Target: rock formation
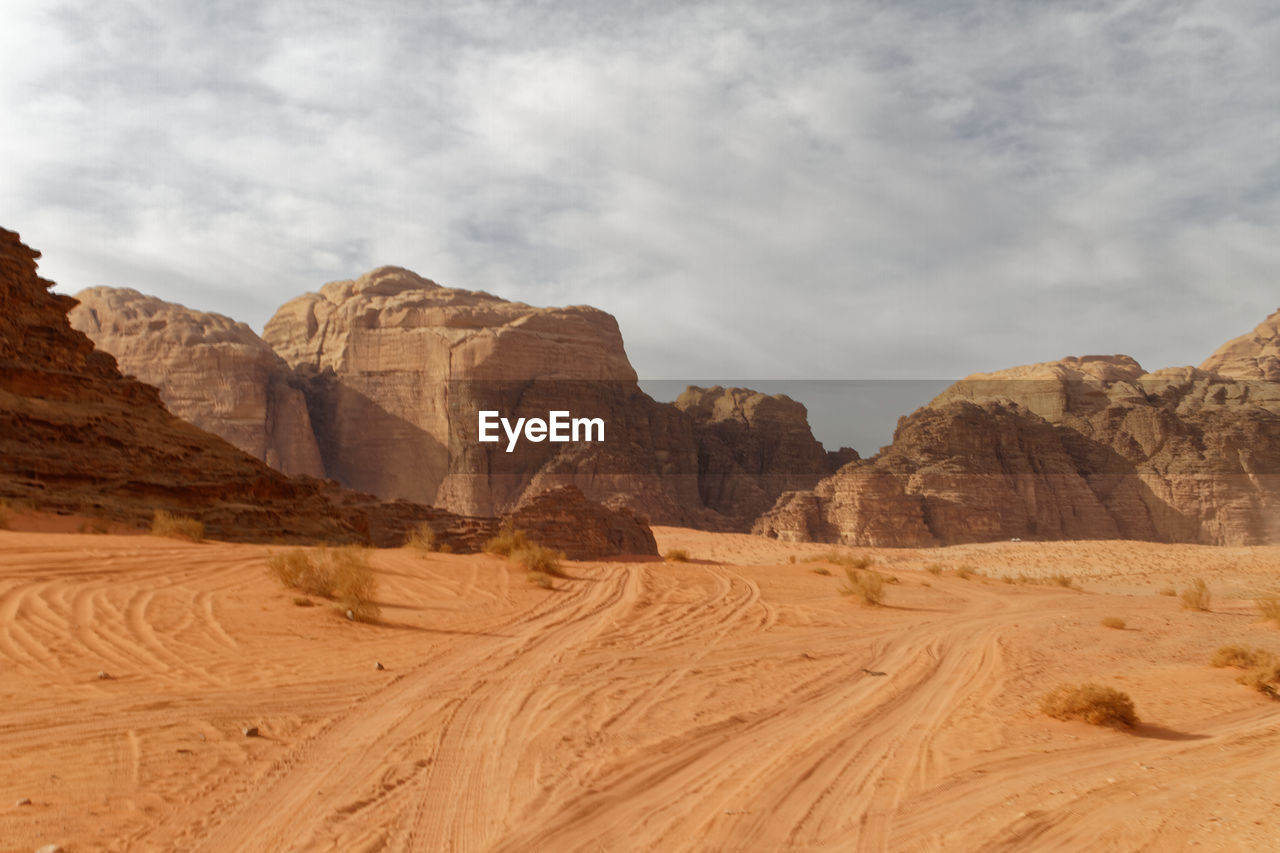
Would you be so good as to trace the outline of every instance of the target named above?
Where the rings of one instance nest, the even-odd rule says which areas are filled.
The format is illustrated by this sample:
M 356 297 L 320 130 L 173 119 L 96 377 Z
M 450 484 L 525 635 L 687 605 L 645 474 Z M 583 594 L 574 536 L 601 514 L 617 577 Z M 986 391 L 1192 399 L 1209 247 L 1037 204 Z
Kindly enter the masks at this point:
M 498 518 L 469 518 L 405 501 L 385 501 L 306 476 L 289 478 L 216 436 L 174 416 L 165 407 L 156 388 L 121 374 L 113 357 L 95 348 L 90 338 L 72 328 L 66 316 L 77 300 L 47 291 L 51 284 L 36 274 L 39 253 L 22 244 L 15 233 L 0 228 L 0 497 L 28 500 L 45 510 L 84 512 L 142 524 L 157 508 L 197 518 L 214 538 L 245 541 L 357 541 L 380 545 L 400 545 L 412 526 L 430 523 L 438 541 L 458 551 L 477 551 L 499 526 Z M 520 522 L 539 529 L 542 543 L 591 557 L 595 533 L 559 537 L 563 508 L 550 499 L 545 520 L 535 503 L 520 516 Z M 584 500 L 570 502 L 575 513 L 626 532 L 620 543 L 627 546 L 648 531 L 642 523 L 636 528 Z M 599 544 L 611 555 L 620 544 L 611 539 Z M 217 336 L 209 332 L 195 342 L 198 349 Z
M 68 314 L 72 327 L 86 334 L 98 348 L 113 355 L 123 371 L 157 387 L 166 406 L 179 417 L 222 438 L 286 474 L 324 475 L 303 394 L 286 363 L 246 325 L 219 314 L 199 312 L 128 289 L 93 287 L 75 295 L 80 303 Z
M 504 523 L 527 532 L 531 541 L 553 544 L 571 559 L 588 559 L 600 556 L 624 555 L 658 555 L 656 540 L 648 525 L 627 512 L 612 510 L 588 500 L 578 488 L 570 485 L 552 489 L 527 497 L 503 519 Z
M 1200 369 L 1233 378 L 1245 380 L 1264 380 L 1270 382 L 1280 382 L 1280 309 L 1269 316 L 1251 332 L 1227 342 L 1201 364 Z
M 968 377 L 898 424 L 893 443 L 871 459 L 852 463 L 808 492 L 788 492 L 756 524 L 755 531 L 767 536 L 868 545 L 950 544 L 997 539 L 1123 538 L 1211 544 L 1250 544 L 1275 540 L 1280 532 L 1280 417 L 1273 411 L 1276 389 L 1269 382 L 1246 382 L 1189 367 L 1147 373 L 1128 356 L 1074 358 Z
M 822 477 L 836 470 L 841 462 L 857 459 L 857 453 L 846 448 L 837 454 L 828 454 L 810 432 L 805 406 L 783 395 L 767 395 L 750 389 L 690 386 L 674 404 L 694 421 L 694 439 L 697 447 L 699 495 L 705 506 L 725 516 L 734 529 L 747 529 L 759 515 L 769 509 L 784 491 L 811 488 Z

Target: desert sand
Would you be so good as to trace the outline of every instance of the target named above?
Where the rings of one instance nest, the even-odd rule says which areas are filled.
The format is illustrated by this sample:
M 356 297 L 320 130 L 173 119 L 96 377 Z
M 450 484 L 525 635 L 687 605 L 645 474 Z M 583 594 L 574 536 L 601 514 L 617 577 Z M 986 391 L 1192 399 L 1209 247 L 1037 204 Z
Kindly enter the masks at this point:
M 1260 621 L 1250 597 L 1279 584 L 1280 547 L 1200 547 L 1121 542 L 1003 543 L 917 551 L 857 549 L 895 578 L 884 607 L 865 607 L 839 594 L 840 567 L 806 560 L 829 547 L 657 527 L 660 548 L 686 548 L 691 562 L 569 562 L 570 578 L 545 591 L 497 556 L 374 551 L 384 618 L 376 625 L 347 622 L 329 604 L 304 608 L 265 571 L 272 546 L 184 542 L 137 534 L 89 535 L 28 513 L 0 532 L 0 850 L 26 851 L 54 842 L 67 850 L 266 851 L 309 850 L 606 851 L 1275 849 L 1280 842 L 1280 705 L 1206 664 L 1216 647 L 1233 641 L 1280 651 L 1280 628 Z M 1047 719 L 1036 710 L 1040 695 L 1060 683 L 1090 680 L 1129 692 L 1143 722 L 1130 732 Z M 1203 576 L 1215 594 L 1211 612 L 1188 612 L 1158 590 Z M 1001 583 L 1001 575 L 1061 573 L 1077 578 L 1084 590 Z M 1125 631 L 1100 626 L 1108 615 L 1125 619 Z

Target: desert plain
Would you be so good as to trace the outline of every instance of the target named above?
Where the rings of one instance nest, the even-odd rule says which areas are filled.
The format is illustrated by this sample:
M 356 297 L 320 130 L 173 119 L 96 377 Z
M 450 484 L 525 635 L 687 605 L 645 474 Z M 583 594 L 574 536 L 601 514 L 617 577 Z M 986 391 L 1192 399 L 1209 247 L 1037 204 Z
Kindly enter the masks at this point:
M 53 843 L 68 851 L 361 851 L 1268 850 L 1280 845 L 1280 704 L 1208 664 L 1215 649 L 1229 642 L 1280 651 L 1280 627 L 1261 620 L 1252 598 L 1276 588 L 1280 546 L 1219 547 L 1128 542 L 1005 542 L 926 549 L 852 549 L 667 527 L 654 528 L 661 551 L 686 550 L 687 563 L 653 559 L 570 562 L 552 590 L 529 583 L 525 572 L 495 555 L 426 554 L 409 548 L 372 551 L 382 617 L 374 625 L 347 621 L 321 598 L 304 607 L 266 571 L 275 546 L 180 541 L 117 528 L 106 536 L 75 532 L 83 520 L 27 512 L 0 531 L 0 850 L 25 852 Z M 1127 730 L 1050 719 L 1037 710 L 1041 695 L 1063 682 L 1115 686 L 1133 698 L 1141 723 Z M 831 553 L 867 557 L 890 580 L 883 606 L 865 606 L 839 592 L 843 573 Z M 1187 610 L 1163 589 L 1183 587 L 1202 577 L 1214 595 L 1207 612 Z M 1062 575 L 1079 588 L 1003 580 Z

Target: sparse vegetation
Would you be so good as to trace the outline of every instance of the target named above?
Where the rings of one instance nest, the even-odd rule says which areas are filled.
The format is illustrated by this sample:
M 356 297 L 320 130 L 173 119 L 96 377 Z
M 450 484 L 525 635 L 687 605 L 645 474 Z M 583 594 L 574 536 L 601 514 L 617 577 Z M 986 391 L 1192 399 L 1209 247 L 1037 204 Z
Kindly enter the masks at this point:
M 366 550 L 358 546 L 343 546 L 338 548 L 322 548 L 311 554 L 301 548 L 272 555 L 268 560 L 268 569 L 283 585 L 308 595 L 328 598 L 336 602 L 340 611 L 356 621 L 374 622 L 381 612 L 373 600 L 377 583 L 369 564 Z
M 840 589 L 842 595 L 857 597 L 864 605 L 873 606 L 882 604 L 884 599 L 884 577 L 877 572 L 871 570 L 861 571 L 851 566 L 845 569 L 847 581 Z
M 688 562 L 690 558 L 687 550 L 679 548 L 674 548 L 667 551 L 663 556 L 664 560 L 668 562 Z
M 175 515 L 164 510 L 155 510 L 150 532 L 154 535 L 184 539 L 194 542 L 200 542 L 204 539 L 205 531 L 204 525 L 197 520 L 186 516 Z
M 1280 699 L 1280 657 L 1262 649 L 1250 649 L 1237 645 L 1229 645 L 1218 648 L 1210 662 L 1213 667 L 1229 667 L 1244 670 L 1235 680 L 1274 699 Z
M 1274 595 L 1257 598 L 1255 602 L 1259 612 L 1263 619 L 1280 624 L 1280 596 Z
M 936 563 L 932 563 L 925 566 L 925 571 L 933 575 L 937 576 L 941 575 L 945 568 L 940 564 Z
M 406 541 L 406 545 L 423 553 L 430 553 L 440 551 L 440 546 L 437 542 L 435 532 L 430 523 L 424 521 L 415 526 L 410 532 Z
M 554 583 L 551 576 L 543 572 L 533 571 L 528 574 L 528 580 L 544 589 L 554 589 Z
M 495 537 L 491 538 L 485 545 L 485 552 L 508 558 L 516 551 L 530 547 L 532 543 L 528 541 L 525 531 L 514 529 L 509 526 L 504 526 Z
M 1127 627 L 1124 619 L 1117 617 L 1106 617 L 1102 619 L 1100 624 L 1104 627 L 1119 630 L 1123 630 Z
M 309 598 L 305 596 L 297 596 L 292 599 L 294 606 L 305 607 L 309 607 L 314 606 L 314 602 Z
M 1128 695 L 1111 687 L 1090 683 L 1076 685 L 1063 685 L 1045 695 L 1040 701 L 1040 711 L 1046 715 L 1060 720 L 1079 719 L 1092 725 L 1133 727 L 1138 721 L 1133 702 Z
M 1158 595 L 1170 597 L 1175 597 L 1177 594 L 1177 590 L 1173 587 L 1166 587 L 1158 590 Z
M 971 569 L 966 566 L 961 566 L 956 569 L 955 573 L 957 577 L 963 580 L 968 580 L 974 573 Z
M 550 577 L 566 577 L 559 562 L 565 559 L 565 553 L 543 547 L 529 541 L 525 531 L 504 526 L 496 536 L 488 541 L 485 548 L 486 552 L 505 557 L 512 561 L 521 565 L 534 574 L 540 573 Z M 532 581 L 541 583 L 531 577 Z
M 1191 586 L 1183 590 L 1179 597 L 1184 609 L 1199 611 L 1206 611 L 1210 610 L 1211 594 L 1205 581 L 1201 578 L 1194 578 Z
M 806 562 L 826 562 L 841 566 L 857 569 L 865 569 L 872 565 L 874 561 L 870 557 L 863 555 L 855 555 L 847 553 L 834 551 L 828 551 L 806 558 Z
M 816 574 L 824 576 L 831 576 L 831 571 L 824 567 L 819 566 L 812 569 L 811 571 Z

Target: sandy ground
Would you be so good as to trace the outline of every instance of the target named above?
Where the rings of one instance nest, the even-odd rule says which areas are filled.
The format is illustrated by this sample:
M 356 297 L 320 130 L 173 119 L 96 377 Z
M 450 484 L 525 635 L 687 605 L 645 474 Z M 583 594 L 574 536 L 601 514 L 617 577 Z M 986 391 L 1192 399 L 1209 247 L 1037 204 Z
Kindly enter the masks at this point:
M 667 528 L 657 530 L 661 548 L 685 547 L 693 561 L 573 563 L 555 591 L 543 590 L 499 558 L 376 551 L 383 624 L 348 623 L 329 606 L 301 607 L 265 573 L 269 547 L 26 530 L 41 525 L 20 517 L 0 539 L 0 850 L 28 851 L 52 842 L 69 851 L 459 850 L 463 851 L 1084 850 L 1267 850 L 1280 848 L 1280 704 L 1235 683 L 1232 672 L 1206 666 L 1215 648 L 1234 641 L 1280 651 L 1280 628 L 1260 622 L 1248 596 L 1280 587 L 1280 548 L 1209 548 L 1121 543 L 1003 543 L 928 551 L 863 551 L 894 577 L 885 608 L 863 607 L 838 594 L 840 569 L 805 560 L 829 548 Z M 1130 733 L 1047 719 L 1035 710 L 1040 694 L 1062 682 L 1086 679 L 1130 693 L 1144 722 Z M 1216 594 L 1211 613 L 1189 612 L 1158 589 L 1202 575 Z M 1000 575 L 1061 573 L 1082 579 L 1084 590 L 1001 583 Z M 1125 631 L 1099 626 L 1107 615 L 1125 619 Z M 989 575 L 959 578 L 961 567 Z

